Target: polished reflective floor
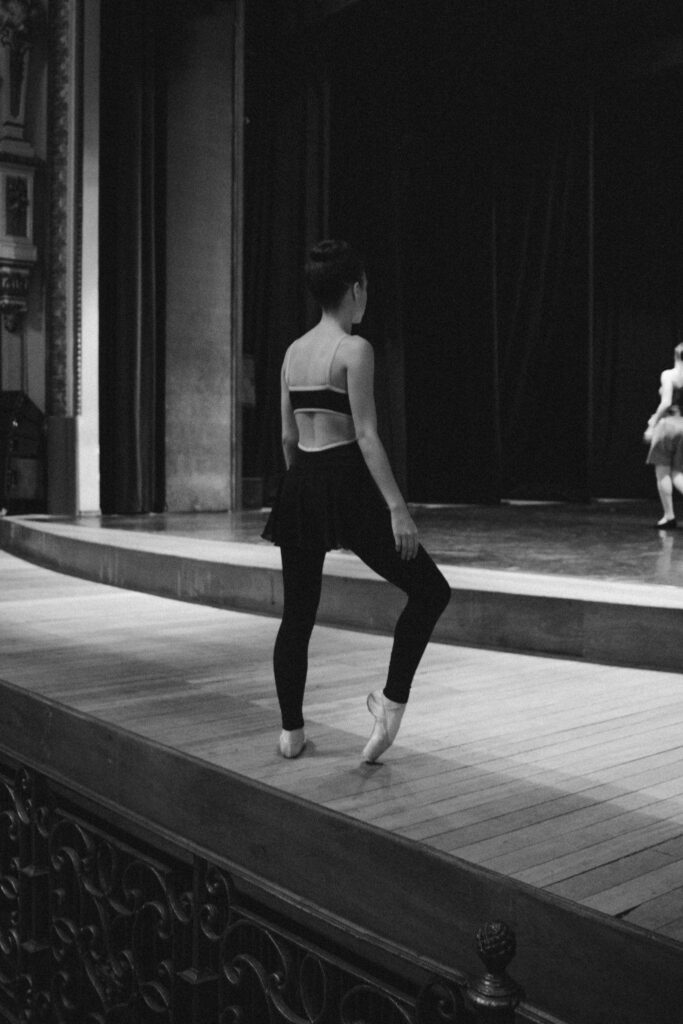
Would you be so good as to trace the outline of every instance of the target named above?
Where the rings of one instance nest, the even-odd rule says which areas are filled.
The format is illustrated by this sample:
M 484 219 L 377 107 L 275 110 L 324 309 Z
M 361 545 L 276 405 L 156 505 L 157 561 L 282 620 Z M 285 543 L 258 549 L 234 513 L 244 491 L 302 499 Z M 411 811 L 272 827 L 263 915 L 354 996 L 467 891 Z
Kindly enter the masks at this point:
M 440 564 L 617 581 L 683 586 L 683 516 L 680 530 L 664 531 L 653 528 L 661 513 L 657 501 L 601 501 L 585 505 L 554 503 L 510 503 L 476 506 L 418 506 L 413 509 L 423 544 Z M 135 517 L 83 517 L 76 520 L 80 526 L 164 533 L 220 541 L 265 544 L 260 535 L 268 510 L 255 510 L 238 513 L 205 513 L 150 515 Z

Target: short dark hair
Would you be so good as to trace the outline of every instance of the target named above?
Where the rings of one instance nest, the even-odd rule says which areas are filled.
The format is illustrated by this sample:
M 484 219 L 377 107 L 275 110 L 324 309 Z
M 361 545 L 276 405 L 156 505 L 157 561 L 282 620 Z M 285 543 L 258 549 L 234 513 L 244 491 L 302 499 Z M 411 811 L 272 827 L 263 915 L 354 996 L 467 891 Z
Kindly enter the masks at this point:
M 350 244 L 342 240 L 327 239 L 319 242 L 310 249 L 304 270 L 306 283 L 313 298 L 325 309 L 334 309 L 338 307 L 348 288 L 355 283 L 363 280 L 365 273 L 365 264 L 361 256 L 354 250 Z

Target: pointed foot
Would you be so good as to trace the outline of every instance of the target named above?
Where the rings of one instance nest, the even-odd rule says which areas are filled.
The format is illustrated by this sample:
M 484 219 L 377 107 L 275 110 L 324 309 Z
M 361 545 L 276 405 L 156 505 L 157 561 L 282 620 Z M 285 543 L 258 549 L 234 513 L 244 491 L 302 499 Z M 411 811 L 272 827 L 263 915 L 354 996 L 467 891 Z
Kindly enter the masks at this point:
M 377 690 L 370 693 L 367 699 L 368 709 L 375 719 L 371 735 L 362 753 L 362 759 L 367 763 L 372 764 L 377 763 L 378 758 L 393 744 L 400 727 L 406 704 L 392 701 L 386 698 L 381 691 Z
M 306 744 L 305 733 L 303 728 L 295 730 L 282 730 L 279 740 L 278 746 L 280 754 L 285 758 L 290 759 L 297 758 L 302 752 Z

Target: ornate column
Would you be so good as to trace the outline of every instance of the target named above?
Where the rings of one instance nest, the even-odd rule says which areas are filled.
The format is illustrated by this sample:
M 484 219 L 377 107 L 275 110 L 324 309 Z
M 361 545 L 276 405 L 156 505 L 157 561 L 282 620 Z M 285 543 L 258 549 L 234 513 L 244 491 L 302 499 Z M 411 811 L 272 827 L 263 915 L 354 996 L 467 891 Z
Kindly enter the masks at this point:
M 74 71 L 71 32 L 72 0 L 51 0 L 49 26 L 48 137 L 48 193 L 49 215 L 48 290 L 47 415 L 64 416 L 73 412 L 69 383 L 67 323 L 69 208 L 69 145 L 73 127 L 72 79 Z
M 46 300 L 47 360 L 46 400 L 48 455 L 48 511 L 57 514 L 99 511 L 98 314 L 98 199 L 97 182 L 99 171 L 99 0 L 49 0 L 48 15 L 49 67 L 48 94 L 48 228 Z

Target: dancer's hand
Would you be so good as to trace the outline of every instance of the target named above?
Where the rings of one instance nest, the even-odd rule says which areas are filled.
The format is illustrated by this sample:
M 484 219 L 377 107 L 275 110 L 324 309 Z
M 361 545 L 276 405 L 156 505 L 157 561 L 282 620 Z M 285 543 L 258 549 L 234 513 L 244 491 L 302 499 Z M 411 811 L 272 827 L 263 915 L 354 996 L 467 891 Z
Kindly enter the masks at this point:
M 391 511 L 391 522 L 395 543 L 396 550 L 404 561 L 416 557 L 418 550 L 418 529 L 406 508 Z

